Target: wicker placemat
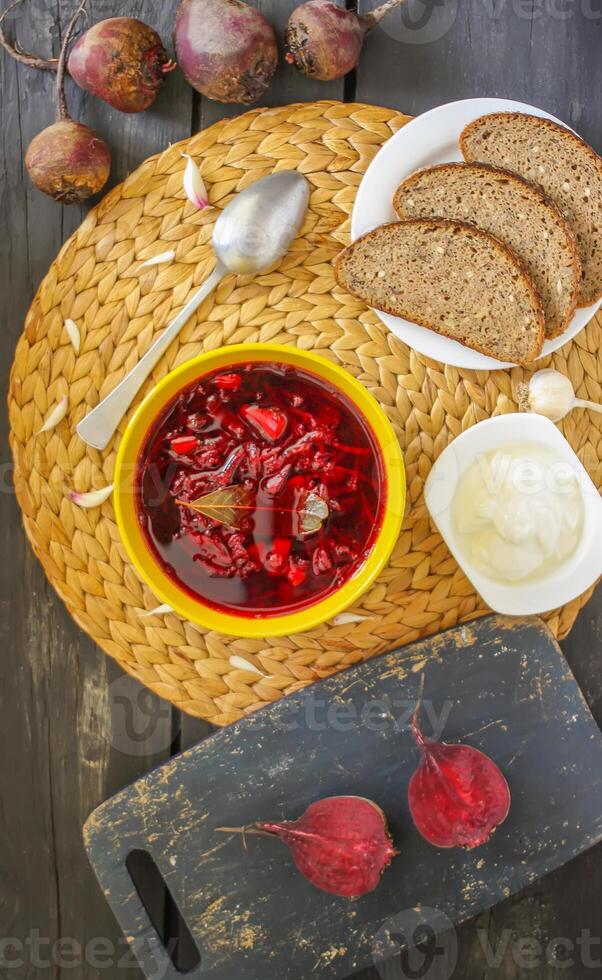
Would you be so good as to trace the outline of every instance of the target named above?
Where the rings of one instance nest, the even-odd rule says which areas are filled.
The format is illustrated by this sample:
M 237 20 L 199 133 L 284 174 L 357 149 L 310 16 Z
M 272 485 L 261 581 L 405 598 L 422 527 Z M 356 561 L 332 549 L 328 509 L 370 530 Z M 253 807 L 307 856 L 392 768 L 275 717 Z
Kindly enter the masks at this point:
M 331 673 L 394 646 L 465 621 L 487 611 L 431 526 L 422 497 L 423 484 L 434 459 L 457 433 L 488 416 L 516 410 L 515 393 L 524 371 L 470 372 L 444 366 L 414 352 L 385 330 L 376 317 L 334 284 L 331 261 L 349 235 L 349 218 L 360 179 L 380 146 L 409 119 L 391 110 L 364 105 L 325 102 L 254 111 L 222 122 L 146 161 L 95 208 L 61 251 L 38 290 L 16 351 L 9 397 L 16 488 L 27 534 L 49 579 L 79 625 L 128 672 L 185 711 L 220 725 Z M 408 514 L 390 565 L 354 612 L 365 619 L 275 641 L 236 640 L 200 630 L 173 614 L 145 616 L 159 602 L 138 579 L 119 540 L 111 501 L 94 510 L 82 510 L 65 498 L 66 489 L 90 490 L 111 483 L 117 440 L 104 454 L 87 448 L 75 434 L 76 423 L 121 379 L 212 268 L 211 231 L 218 211 L 197 212 L 182 191 L 183 150 L 200 161 L 213 204 L 221 208 L 235 192 L 274 170 L 297 168 L 307 176 L 312 186 L 311 210 L 301 236 L 278 270 L 254 280 L 228 278 L 205 303 L 154 373 L 153 382 L 190 357 L 228 342 L 267 341 L 295 344 L 338 361 L 365 383 L 388 413 L 403 446 L 408 476 Z M 569 375 L 581 396 L 601 401 L 600 320 L 595 322 L 546 362 Z M 599 488 L 602 483 L 601 417 L 582 411 L 573 413 L 561 428 Z M 587 595 L 546 617 L 556 636 L 566 635 Z M 35 436 L 52 407 L 68 393 L 69 414 L 53 431 Z M 77 356 L 63 326 L 66 317 L 76 320 L 83 337 Z M 174 248 L 177 256 L 171 264 L 140 268 L 142 260 Z

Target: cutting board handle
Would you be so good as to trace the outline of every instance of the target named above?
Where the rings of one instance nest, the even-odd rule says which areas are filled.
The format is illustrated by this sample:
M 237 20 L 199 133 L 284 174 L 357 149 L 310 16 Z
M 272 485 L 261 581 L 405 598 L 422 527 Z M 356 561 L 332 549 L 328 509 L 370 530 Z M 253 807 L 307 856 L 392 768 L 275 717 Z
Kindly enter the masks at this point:
M 154 926 L 127 867 L 127 859 L 135 848 L 130 844 L 127 849 L 118 848 L 111 870 L 111 900 L 113 911 L 128 942 L 130 949 L 147 980 L 182 980 L 188 978 L 195 980 L 202 975 L 202 962 L 196 969 L 184 973 L 176 969 L 161 939 Z M 90 827 L 91 819 L 85 827 L 85 836 L 89 839 L 95 831 Z

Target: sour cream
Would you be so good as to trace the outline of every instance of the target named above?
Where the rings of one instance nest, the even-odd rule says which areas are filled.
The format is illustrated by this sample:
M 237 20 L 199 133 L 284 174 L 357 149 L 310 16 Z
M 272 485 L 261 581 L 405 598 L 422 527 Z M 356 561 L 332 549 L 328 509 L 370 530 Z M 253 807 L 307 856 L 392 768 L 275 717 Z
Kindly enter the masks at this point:
M 567 462 L 558 459 L 552 451 L 532 443 L 510 444 L 478 458 L 461 477 L 452 505 L 452 517 L 459 543 L 468 558 L 483 574 L 502 582 L 518 582 L 543 578 L 572 556 L 582 537 L 584 514 L 583 500 L 575 471 Z

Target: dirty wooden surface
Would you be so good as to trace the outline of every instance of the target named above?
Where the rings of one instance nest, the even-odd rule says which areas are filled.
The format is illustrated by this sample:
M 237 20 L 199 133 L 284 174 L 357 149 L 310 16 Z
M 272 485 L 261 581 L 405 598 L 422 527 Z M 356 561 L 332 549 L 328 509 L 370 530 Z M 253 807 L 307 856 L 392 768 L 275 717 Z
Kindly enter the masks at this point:
M 10 980 L 132 978 L 140 975 L 126 953 L 122 937 L 88 867 L 81 840 L 82 822 L 99 802 L 184 746 L 206 735 L 205 725 L 179 715 L 121 674 L 74 625 L 49 588 L 24 539 L 11 489 L 6 416 L 1 419 L 1 536 L 0 789 L 0 975 Z M 355 98 L 416 113 L 448 100 L 481 95 L 505 96 L 536 103 L 566 119 L 601 151 L 602 15 L 599 0 L 468 0 L 409 1 L 407 29 L 397 13 L 368 39 L 359 71 L 343 83 L 320 84 L 301 79 L 292 69 L 281 69 L 265 104 L 326 97 Z M 602 930 L 598 914 L 602 875 L 602 851 L 599 846 L 458 930 L 459 955 L 453 978 L 553 980 L 597 976 L 602 972 Z M 5 391 L 13 349 L 34 290 L 61 244 L 82 220 L 84 208 L 61 208 L 34 191 L 23 172 L 22 156 L 31 138 L 52 120 L 52 79 L 15 63 L 0 53 L 1 190 L 0 195 L 0 320 L 4 338 L 1 357 L 2 386 Z M 151 153 L 236 110 L 198 98 L 175 72 L 152 111 L 140 116 L 123 116 L 69 86 L 71 110 L 109 140 L 114 153 L 114 183 Z M 599 664 L 602 647 L 602 595 L 600 591 L 582 613 L 564 650 L 598 721 L 602 721 L 602 687 Z M 37 0 L 24 12 L 19 28 L 20 44 L 47 54 L 58 49 L 61 31 L 75 5 L 64 0 Z M 124 12 L 144 18 L 168 39 L 176 0 L 92 0 L 94 20 Z M 428 975 L 429 980 L 449 980 L 450 966 L 443 948 L 427 972 L 416 962 L 396 961 L 379 970 L 384 980 Z M 255 0 L 281 31 L 296 0 Z M 156 896 L 168 931 L 175 929 L 173 909 Z M 376 970 L 364 971 L 362 980 L 376 980 Z

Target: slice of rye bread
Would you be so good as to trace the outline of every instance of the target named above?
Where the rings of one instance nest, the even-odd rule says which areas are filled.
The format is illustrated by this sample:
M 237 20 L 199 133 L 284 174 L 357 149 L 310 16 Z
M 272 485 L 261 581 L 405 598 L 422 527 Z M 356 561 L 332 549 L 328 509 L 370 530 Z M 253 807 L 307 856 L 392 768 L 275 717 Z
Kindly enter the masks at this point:
M 512 171 L 538 184 L 556 204 L 572 226 L 578 239 L 582 269 L 582 277 L 579 306 L 589 305 L 602 296 L 602 160 L 590 146 L 569 130 L 551 120 L 520 113 L 498 113 L 480 117 L 465 127 L 459 140 L 464 158 L 471 162 L 482 162 Z
M 339 284 L 372 307 L 407 319 L 499 360 L 527 365 L 540 354 L 544 337 L 544 314 L 540 298 L 527 272 L 512 250 L 487 233 L 468 224 L 441 219 L 408 219 L 381 226 L 361 237 L 339 254 L 335 260 L 335 274 Z
M 562 334 L 574 314 L 581 285 L 581 269 L 578 246 L 573 232 L 554 204 L 533 184 L 507 171 L 497 170 L 485 164 L 448 163 L 426 169 L 412 175 L 401 184 L 394 197 L 394 207 L 400 217 L 439 217 L 468 222 L 486 231 L 514 250 L 525 266 L 543 301 L 546 323 L 546 337 L 551 338 Z

